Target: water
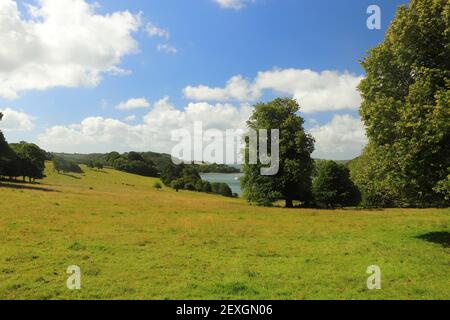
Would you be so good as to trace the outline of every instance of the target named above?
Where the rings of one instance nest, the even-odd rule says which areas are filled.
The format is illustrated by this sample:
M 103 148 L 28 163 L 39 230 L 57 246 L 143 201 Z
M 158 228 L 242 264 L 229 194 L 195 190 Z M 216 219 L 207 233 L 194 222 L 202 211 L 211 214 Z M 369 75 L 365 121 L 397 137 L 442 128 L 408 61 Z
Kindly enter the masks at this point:
M 224 174 L 220 173 L 204 173 L 206 174 L 201 174 L 201 179 L 212 183 L 217 182 L 221 183 L 225 183 L 229 185 L 233 193 L 237 193 L 240 197 L 242 195 L 239 178 L 243 176 L 243 174 L 241 173 Z

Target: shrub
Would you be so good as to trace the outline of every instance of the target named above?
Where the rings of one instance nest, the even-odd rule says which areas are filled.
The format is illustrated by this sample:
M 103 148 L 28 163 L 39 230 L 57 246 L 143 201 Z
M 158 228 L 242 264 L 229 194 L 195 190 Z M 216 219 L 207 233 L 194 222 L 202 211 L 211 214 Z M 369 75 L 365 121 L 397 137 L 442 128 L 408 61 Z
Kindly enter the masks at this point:
M 158 182 L 157 182 L 155 183 L 154 183 L 153 187 L 156 189 L 162 189 L 162 185 Z

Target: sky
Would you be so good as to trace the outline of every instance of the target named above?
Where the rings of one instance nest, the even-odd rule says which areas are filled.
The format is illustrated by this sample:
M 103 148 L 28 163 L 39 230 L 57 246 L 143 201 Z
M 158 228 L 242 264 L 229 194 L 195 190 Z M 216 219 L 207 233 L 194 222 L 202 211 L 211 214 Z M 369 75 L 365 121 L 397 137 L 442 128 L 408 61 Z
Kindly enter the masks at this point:
M 0 127 L 9 142 L 27 141 L 36 143 L 47 151 L 85 153 L 119 151 L 153 151 L 170 153 L 174 143 L 170 135 L 173 130 L 192 127 L 195 121 L 202 121 L 205 130 L 213 128 L 221 130 L 243 128 L 253 109 L 254 103 L 268 101 L 276 97 L 292 97 L 299 102 L 306 129 L 316 140 L 315 158 L 340 160 L 351 159 L 359 155 L 367 140 L 358 113 L 361 100 L 356 88 L 365 75 L 359 63 L 369 49 L 381 42 L 398 6 L 407 2 L 396 0 L 347 0 L 343 1 L 321 0 L 145 0 L 98 0 L 30 0 L 26 1 L 0 0 L 0 110 L 5 115 Z M 366 22 L 370 15 L 366 10 L 371 4 L 381 8 L 381 29 L 368 29 Z

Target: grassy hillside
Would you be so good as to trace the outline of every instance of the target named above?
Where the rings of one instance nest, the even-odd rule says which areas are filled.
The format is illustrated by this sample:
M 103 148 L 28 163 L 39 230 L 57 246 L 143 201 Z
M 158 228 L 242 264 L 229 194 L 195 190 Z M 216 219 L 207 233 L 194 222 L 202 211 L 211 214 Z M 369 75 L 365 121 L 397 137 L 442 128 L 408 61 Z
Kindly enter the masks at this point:
M 273 299 L 403 299 L 450 299 L 449 210 L 411 210 L 355 211 L 346 210 L 330 211 L 251 207 L 241 200 L 184 191 L 179 193 L 169 189 L 157 190 L 151 187 L 156 180 L 123 173 L 107 169 L 99 171 L 83 167 L 84 175 L 57 175 L 48 166 L 46 179 L 39 185 L 23 185 L 0 183 L 0 295 L 2 299 L 112 298 L 159 299 L 236 298 Z M 382 290 L 369 291 L 366 286 L 366 267 L 376 264 L 382 268 Z M 82 288 L 79 292 L 66 289 L 66 270 L 69 265 L 80 265 L 82 273 Z

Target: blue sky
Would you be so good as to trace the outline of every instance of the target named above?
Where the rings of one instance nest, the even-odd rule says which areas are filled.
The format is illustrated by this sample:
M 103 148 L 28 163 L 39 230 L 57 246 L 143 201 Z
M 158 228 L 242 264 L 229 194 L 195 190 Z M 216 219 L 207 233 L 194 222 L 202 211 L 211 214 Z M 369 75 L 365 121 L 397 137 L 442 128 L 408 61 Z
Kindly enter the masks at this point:
M 167 152 L 165 138 L 160 135 L 151 136 L 152 129 L 168 130 L 181 125 L 165 118 L 173 116 L 188 122 L 194 118 L 186 113 L 208 109 L 205 118 L 218 117 L 211 123 L 218 124 L 224 113 L 233 115 L 223 116 L 224 126 L 236 126 L 249 111 L 241 106 L 267 100 L 279 95 L 286 96 L 303 97 L 304 92 L 320 85 L 305 85 L 301 81 L 322 81 L 321 72 L 335 72 L 336 82 L 348 72 L 351 81 L 364 75 L 359 63 L 367 50 L 381 41 L 398 5 L 407 1 L 323 0 L 265 0 L 243 1 L 241 8 L 229 8 L 226 4 L 238 4 L 238 0 L 219 1 L 211 0 L 120 1 L 116 0 L 86 2 L 92 5 L 88 12 L 82 7 L 84 0 L 65 0 L 65 7 L 54 7 L 53 0 L 31 1 L 4 0 L 10 4 L 17 4 L 21 16 L 3 23 L 9 30 L 0 31 L 0 40 L 7 45 L 0 54 L 0 110 L 9 110 L 10 119 L 5 118 L 3 128 L 9 141 L 26 140 L 36 142 L 53 151 L 80 152 L 144 149 Z M 323 106 L 314 110 L 313 92 L 306 99 L 307 112 L 303 114 L 307 121 L 306 127 L 318 136 L 320 146 L 318 156 L 328 158 L 346 158 L 355 156 L 364 143 L 360 130 L 356 122 L 358 118 L 357 105 L 350 106 L 354 98 L 342 97 L 343 101 L 333 106 L 334 98 L 317 103 Z M 379 31 L 366 28 L 367 7 L 376 3 L 382 10 L 382 27 Z M 41 54 L 42 58 L 33 57 L 34 47 L 24 40 L 13 42 L 9 36 L 16 28 L 37 37 L 36 50 L 52 48 Z M 251 89 L 258 91 L 253 95 L 227 93 L 226 82 L 238 75 Z M 130 99 L 145 99 L 147 103 L 140 108 L 121 110 L 115 106 Z M 121 16 L 98 27 L 92 16 L 102 16 L 110 20 L 111 14 L 129 12 L 130 16 Z M 71 10 L 71 17 L 79 15 L 89 20 L 75 21 L 71 24 L 57 17 L 69 14 L 63 10 Z M 258 72 L 269 72 L 265 87 L 258 86 Z M 68 39 L 67 35 L 76 34 L 76 22 L 87 28 L 81 36 Z M 149 138 L 139 144 L 130 142 L 136 135 L 148 134 Z M 279 78 L 289 76 L 299 84 L 292 87 Z M 120 134 L 114 136 L 105 125 L 106 119 Z M 27 8 L 28 3 L 42 12 L 33 16 Z M 2 4 L 0 10 L 14 12 L 13 6 Z M 29 22 L 47 24 L 48 29 L 31 26 Z M 128 40 L 135 40 L 134 48 L 121 46 Z M 1 86 L 13 88 L 12 93 L 1 92 Z M 189 95 L 184 91 L 187 87 L 194 88 Z M 48 74 L 37 71 L 43 65 Z M 92 119 L 91 124 L 82 124 L 85 119 Z M 85 54 L 87 47 L 97 49 Z M 0 26 L 5 16 L 0 14 Z M 54 67 L 64 73 L 49 70 Z M 66 36 L 57 33 L 63 29 Z M 191 112 L 185 109 L 191 103 Z M 303 70 L 310 70 L 313 74 L 307 74 Z M 333 89 L 341 87 L 330 84 Z

